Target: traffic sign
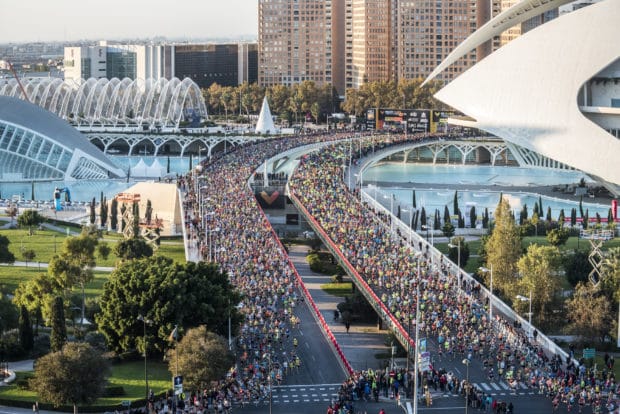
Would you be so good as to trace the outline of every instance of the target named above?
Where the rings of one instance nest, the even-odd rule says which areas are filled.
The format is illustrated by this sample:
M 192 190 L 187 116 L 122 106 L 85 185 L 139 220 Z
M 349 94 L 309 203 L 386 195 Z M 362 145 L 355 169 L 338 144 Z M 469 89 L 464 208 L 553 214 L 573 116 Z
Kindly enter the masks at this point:
M 173 380 L 173 386 L 174 394 L 178 396 L 182 394 L 183 392 L 183 377 L 181 376 L 175 376 Z
M 590 358 L 594 358 L 596 353 L 595 348 L 584 348 L 583 351 L 583 358 L 590 359 Z

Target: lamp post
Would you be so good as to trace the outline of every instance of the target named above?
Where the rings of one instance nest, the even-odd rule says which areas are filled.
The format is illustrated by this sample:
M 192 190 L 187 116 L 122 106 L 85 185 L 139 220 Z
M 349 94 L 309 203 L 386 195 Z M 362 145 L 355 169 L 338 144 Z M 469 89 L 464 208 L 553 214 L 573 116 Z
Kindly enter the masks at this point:
M 529 306 L 528 319 L 530 335 L 531 337 L 532 327 L 532 290 L 530 289 L 529 293 L 529 297 L 527 297 L 520 295 L 516 295 L 517 299 L 523 302 L 529 302 Z
M 415 340 L 414 357 L 414 384 L 413 407 L 413 413 L 416 414 L 418 413 L 418 347 L 419 325 L 419 301 L 420 297 L 419 292 L 419 286 L 421 278 L 420 265 L 420 258 L 418 254 L 417 263 L 417 273 L 416 296 L 415 333 L 414 342 Z
M 448 247 L 453 248 L 457 248 L 457 263 L 458 271 L 457 276 L 459 285 L 459 289 L 461 289 L 461 273 L 460 258 L 461 254 L 460 252 L 461 244 L 461 240 L 462 239 L 458 238 L 458 243 L 455 245 L 451 243 L 448 244 Z
M 402 209 L 403 212 L 407 212 L 409 213 L 408 232 L 408 242 L 410 246 L 412 243 L 411 237 L 412 239 L 412 216 L 413 208 L 410 209 Z
M 469 370 L 470 360 L 466 358 L 461 362 L 466 366 L 466 379 L 465 400 L 465 414 L 469 413 L 468 412 L 468 403 L 469 383 Z
M 151 325 L 152 321 L 146 318 L 140 315 L 136 319 L 143 322 L 143 331 L 144 353 L 144 365 L 145 387 L 145 397 L 147 408 L 148 413 L 148 407 L 149 387 L 148 383 L 147 364 L 147 345 L 146 328 L 147 324 Z
M 393 209 L 394 195 L 392 192 L 390 199 L 390 229 L 393 234 Z M 383 199 L 388 198 L 387 194 L 382 197 L 385 198 Z
M 271 354 L 268 352 L 263 355 L 263 359 L 267 358 L 268 362 L 268 375 L 269 395 L 269 414 L 272 414 L 272 391 L 271 370 Z
M 490 321 L 492 321 L 493 315 L 493 267 L 491 263 L 490 268 L 491 269 L 484 267 L 480 267 L 479 270 L 484 273 L 489 273 L 490 275 L 490 287 L 489 306 L 489 313 Z

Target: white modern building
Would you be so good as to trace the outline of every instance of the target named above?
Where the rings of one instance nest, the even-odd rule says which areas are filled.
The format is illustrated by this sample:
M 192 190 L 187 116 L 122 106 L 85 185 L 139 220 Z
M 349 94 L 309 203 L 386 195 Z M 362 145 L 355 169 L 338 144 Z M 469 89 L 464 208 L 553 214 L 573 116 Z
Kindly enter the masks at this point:
M 620 17 L 620 0 L 605 0 L 561 16 L 519 37 L 478 63 L 446 86 L 434 96 L 469 116 L 471 120 L 467 121 L 452 119 L 452 122 L 483 129 L 505 140 L 582 171 L 604 184 L 613 194 L 620 195 L 620 141 L 619 137 L 620 122 L 620 43 L 616 42 Z M 497 16 L 465 40 L 436 69 L 427 80 L 432 78 L 477 46 L 509 28 L 534 16 L 570 2 L 569 0 L 550 0 L 546 2 L 523 0 Z

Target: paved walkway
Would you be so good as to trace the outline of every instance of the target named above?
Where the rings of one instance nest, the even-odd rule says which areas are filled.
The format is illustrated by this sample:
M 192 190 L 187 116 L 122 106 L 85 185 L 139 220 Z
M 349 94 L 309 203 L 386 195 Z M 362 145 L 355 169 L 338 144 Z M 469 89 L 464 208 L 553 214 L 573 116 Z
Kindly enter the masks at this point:
M 318 274 L 311 270 L 306 260 L 308 247 L 303 245 L 292 245 L 289 252 L 289 256 L 317 306 L 335 337 L 350 364 L 355 370 L 384 368 L 383 362 L 375 357 L 376 354 L 389 352 L 389 348 L 385 346 L 385 339 L 388 332 L 384 330 L 379 330 L 376 325 L 368 325 L 352 324 L 348 333 L 346 332 L 345 325 L 339 321 L 334 321 L 334 312 L 337 308 L 337 304 L 344 300 L 340 297 L 334 296 L 323 291 L 320 286 L 331 282 L 331 276 Z

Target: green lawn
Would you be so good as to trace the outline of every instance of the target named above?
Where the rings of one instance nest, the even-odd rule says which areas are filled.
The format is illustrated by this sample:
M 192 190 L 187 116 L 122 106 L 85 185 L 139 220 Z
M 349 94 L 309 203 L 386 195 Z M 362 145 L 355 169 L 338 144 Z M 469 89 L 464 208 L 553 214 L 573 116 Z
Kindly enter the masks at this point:
M 101 406 L 111 406 L 120 405 L 121 401 L 126 400 L 133 400 L 145 398 L 144 361 L 133 361 L 120 364 L 115 364 L 111 366 L 111 374 L 107 381 L 110 386 L 122 386 L 125 392 L 125 396 L 99 398 L 94 405 Z M 164 392 L 172 387 L 171 382 L 171 374 L 168 370 L 167 364 L 159 361 L 148 361 L 147 367 L 149 382 L 149 387 L 156 394 Z M 37 397 L 36 393 L 32 391 L 19 389 L 16 385 L 8 385 L 10 386 L 0 387 L 0 399 L 7 399 L 19 401 L 36 401 Z M 17 379 L 26 377 L 30 373 L 21 373 L 17 372 Z
M 352 282 L 345 282 L 341 283 L 334 283 L 324 284 L 319 287 L 327 293 L 335 296 L 342 297 L 348 295 L 352 293 Z
M 15 256 L 17 261 L 24 261 L 22 252 L 26 250 L 34 250 L 36 254 L 33 262 L 40 262 L 47 263 L 56 254 L 61 252 L 64 241 L 68 236 L 64 233 L 48 230 L 36 230 L 34 235 L 30 236 L 27 229 L 11 229 L 7 230 L 2 230 L 1 234 L 7 237 L 10 242 L 9 249 Z M 156 254 L 172 258 L 174 261 L 185 262 L 184 246 L 181 237 L 166 240 L 160 246 Z M 113 249 L 115 244 L 122 239 L 122 235 L 114 233 L 104 234 L 103 240 Z M 97 257 L 97 265 L 107 267 L 115 266 L 118 259 L 113 253 L 105 260 Z
M 10 266 L 0 266 L 0 285 L 8 292 L 12 293 L 20 283 L 28 281 L 32 279 L 38 274 L 47 272 L 47 268 L 41 268 Z M 103 291 L 103 285 L 109 276 L 109 272 L 95 271 L 95 277 L 93 281 L 86 285 L 85 293 L 87 297 L 96 297 L 101 295 Z

